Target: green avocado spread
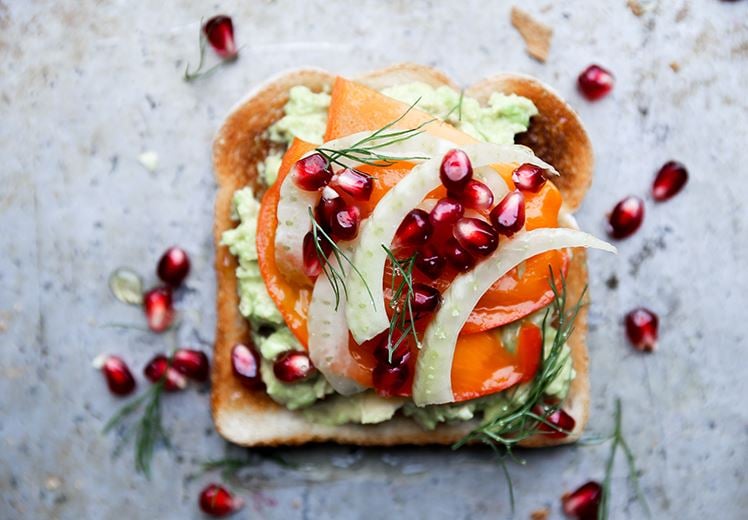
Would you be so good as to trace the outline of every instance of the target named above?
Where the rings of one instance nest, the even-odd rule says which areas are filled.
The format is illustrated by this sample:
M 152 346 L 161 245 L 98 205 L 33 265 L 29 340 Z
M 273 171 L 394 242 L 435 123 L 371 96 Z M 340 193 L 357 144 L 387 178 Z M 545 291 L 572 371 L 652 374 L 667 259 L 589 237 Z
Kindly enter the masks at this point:
M 261 278 L 257 261 L 256 232 L 259 203 L 250 187 L 237 190 L 233 199 L 233 217 L 239 225 L 223 234 L 222 242 L 238 260 L 237 275 L 241 314 L 250 322 L 262 360 L 261 374 L 269 397 L 292 410 L 301 410 L 308 419 L 321 424 L 337 425 L 346 423 L 373 424 L 390 420 L 398 410 L 427 429 L 434 429 L 439 423 L 471 420 L 481 415 L 484 421 L 498 416 L 521 404 L 527 398 L 526 385 L 519 385 L 503 392 L 462 403 L 417 407 L 408 399 L 382 398 L 370 391 L 350 396 L 337 395 L 324 378 L 318 375 L 302 382 L 286 383 L 279 381 L 273 373 L 272 364 L 278 355 L 289 350 L 300 350 L 302 346 L 285 325 Z M 531 117 L 538 113 L 531 100 L 518 96 L 495 93 L 489 98 L 487 106 L 481 106 L 478 101 L 448 87 L 434 87 L 417 82 L 386 88 L 382 92 L 386 95 L 410 104 L 419 99 L 417 107 L 447 121 L 464 132 L 482 141 L 500 144 L 514 143 L 514 134 L 526 131 Z M 275 183 L 284 149 L 296 137 L 312 143 L 322 143 L 331 96 L 326 92 L 315 93 L 302 85 L 290 89 L 283 116 L 267 130 L 267 138 L 278 148 L 257 166 L 265 185 Z M 568 346 L 564 346 L 563 367 L 546 393 L 561 399 L 565 397 L 574 374 Z M 513 324 L 497 330 L 506 348 L 515 349 L 519 325 Z M 546 329 L 545 356 L 549 353 L 555 331 Z M 525 318 L 541 325 L 543 310 Z

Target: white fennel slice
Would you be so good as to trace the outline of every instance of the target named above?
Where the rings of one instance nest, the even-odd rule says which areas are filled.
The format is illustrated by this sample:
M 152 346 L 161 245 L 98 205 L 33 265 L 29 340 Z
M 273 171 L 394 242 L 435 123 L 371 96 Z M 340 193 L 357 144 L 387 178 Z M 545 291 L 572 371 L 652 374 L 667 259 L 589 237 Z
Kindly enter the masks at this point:
M 389 327 L 389 319 L 386 313 L 382 283 L 387 254 L 383 246 L 390 247 L 398 227 L 409 211 L 418 206 L 428 193 L 440 185 L 439 168 L 443 157 L 439 155 L 416 166 L 389 191 L 381 199 L 360 231 L 359 245 L 353 256 L 353 262 L 362 274 L 364 278 L 350 272 L 346 280 L 349 296 L 346 307 L 346 314 L 350 330 L 356 342 L 360 344 L 372 338 Z M 519 145 L 500 145 L 485 143 L 478 143 L 459 147 L 468 154 L 474 170 L 493 164 L 513 164 L 530 163 L 555 172 L 553 167 L 536 157 L 530 148 Z
M 413 401 L 419 406 L 452 402 L 451 372 L 455 348 L 459 334 L 472 311 L 480 299 L 496 281 L 520 263 L 536 255 L 552 250 L 577 247 L 593 248 L 615 253 L 616 247 L 591 235 L 577 230 L 558 228 L 541 228 L 517 234 L 514 238 L 501 243 L 498 249 L 471 271 L 457 276 L 443 295 L 443 303 L 424 333 L 423 344 L 417 360 L 413 388 Z

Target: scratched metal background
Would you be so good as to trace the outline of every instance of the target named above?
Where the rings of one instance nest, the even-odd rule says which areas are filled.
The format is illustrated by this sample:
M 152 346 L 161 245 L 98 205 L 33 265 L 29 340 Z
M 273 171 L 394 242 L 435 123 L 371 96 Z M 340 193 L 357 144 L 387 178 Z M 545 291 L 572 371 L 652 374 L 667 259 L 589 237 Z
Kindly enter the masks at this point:
M 555 29 L 549 63 L 532 62 L 509 22 L 509 3 L 496 1 L 436 2 L 200 2 L 54 1 L 1 0 L 0 15 L 0 518 L 200 518 L 195 495 L 215 474 L 198 474 L 199 462 L 233 453 L 211 428 L 207 388 L 167 397 L 164 419 L 174 447 L 157 451 L 152 481 L 134 474 L 130 449 L 113 460 L 117 438 L 99 432 L 120 401 L 111 397 L 89 361 L 101 351 L 120 352 L 137 369 L 155 352 L 179 343 L 210 349 L 215 320 L 212 231 L 214 187 L 210 158 L 211 138 L 230 106 L 252 86 L 283 69 L 311 64 L 348 75 L 407 59 L 437 66 L 464 85 L 503 69 L 533 74 L 555 86 L 580 113 L 591 134 L 598 157 L 596 179 L 578 216 L 583 228 L 602 235 L 604 213 L 621 197 L 632 192 L 647 198 L 647 215 L 640 233 L 621 243 L 618 257 L 591 254 L 591 345 L 593 398 L 590 432 L 609 432 L 614 397 L 624 399 L 626 433 L 640 460 L 644 490 L 656 518 L 744 518 L 748 505 L 748 428 L 746 342 L 748 146 L 748 2 L 702 0 L 649 1 L 647 13 L 635 17 L 622 0 L 602 2 L 526 0 L 521 4 Z M 262 461 L 230 486 L 249 501 L 240 517 L 297 519 L 330 518 L 507 518 L 510 514 L 503 477 L 486 450 L 452 453 L 447 449 L 368 449 L 324 446 L 281 451 L 297 467 L 293 469 Z M 137 267 L 153 282 L 152 268 L 160 251 L 175 242 L 192 253 L 193 270 L 179 304 L 184 319 L 176 339 L 106 326 L 113 323 L 142 323 L 139 311 L 115 302 L 107 290 L 107 274 L 120 264 Z M 559 495 L 589 479 L 602 477 L 607 447 L 574 447 L 522 454 L 528 464 L 510 466 L 517 494 L 517 519 L 547 505 L 560 518 Z M 196 60 L 199 19 L 222 11 L 233 15 L 242 56 L 237 63 L 191 85 L 180 80 L 186 62 Z M 662 322 L 660 351 L 648 356 L 636 354 L 624 341 L 620 317 L 639 303 L 657 310 Z M 671 157 L 687 163 L 692 177 L 684 193 L 666 204 L 654 205 L 647 193 L 654 170 Z M 607 65 L 618 77 L 613 95 L 592 105 L 575 93 L 575 75 L 591 61 Z M 613 519 L 644 517 L 626 487 L 624 461 L 619 459 L 614 478 Z M 151 174 L 136 161 L 139 152 L 156 150 L 159 167 Z

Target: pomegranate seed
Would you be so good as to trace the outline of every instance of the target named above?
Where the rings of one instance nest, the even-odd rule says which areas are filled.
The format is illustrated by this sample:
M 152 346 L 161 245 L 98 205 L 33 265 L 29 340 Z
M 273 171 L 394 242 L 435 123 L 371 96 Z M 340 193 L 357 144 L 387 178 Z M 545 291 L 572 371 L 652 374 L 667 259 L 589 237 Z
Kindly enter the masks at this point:
M 440 178 L 442 183 L 450 192 L 461 193 L 472 178 L 473 172 L 471 161 L 464 151 L 457 149 L 452 149 L 446 153 L 440 167 Z
M 240 498 L 236 498 L 227 490 L 223 487 L 217 484 L 210 484 L 202 490 L 199 497 L 199 506 L 202 511 L 210 516 L 221 517 L 234 513 L 243 507 L 244 503 Z
M 426 314 L 432 313 L 438 308 L 441 303 L 441 293 L 433 287 L 422 283 L 413 283 L 413 291 L 411 299 L 411 308 L 414 314 L 414 318 L 417 319 Z
M 410 372 L 409 364 L 403 363 L 393 366 L 385 363 L 383 364 L 377 364 L 372 373 L 372 382 L 378 394 L 390 397 L 394 396 L 405 395 L 406 386 Z
M 464 214 L 464 207 L 460 202 L 452 198 L 441 198 L 432 209 L 429 215 L 430 222 L 434 228 L 445 226 L 450 226 L 457 222 Z
M 415 261 L 415 266 L 424 274 L 433 280 L 437 279 L 443 271 L 446 263 L 446 258 L 438 253 L 433 247 L 426 245 L 418 254 Z
M 273 368 L 275 376 L 280 380 L 287 383 L 299 382 L 307 379 L 316 373 L 316 369 L 313 365 L 307 353 L 300 351 L 288 351 L 279 355 L 274 362 Z
M 176 370 L 193 380 L 202 382 L 207 381 L 209 373 L 209 362 L 207 356 L 204 352 L 198 350 L 183 348 L 179 348 L 174 353 L 172 357 L 172 364 Z
M 626 332 L 628 338 L 637 350 L 650 352 L 656 349 L 658 336 L 658 318 L 655 313 L 645 308 L 636 308 L 628 313 L 625 318 Z
M 592 101 L 598 100 L 606 95 L 612 90 L 614 83 L 614 77 L 609 71 L 597 65 L 594 64 L 587 67 L 578 77 L 578 87 L 583 96 Z
M 516 188 L 523 191 L 538 193 L 546 182 L 545 170 L 536 165 L 527 163 L 521 165 L 512 172 L 512 179 Z
M 600 484 L 593 481 L 589 481 L 581 486 L 573 492 L 565 494 L 562 498 L 562 505 L 564 513 L 568 516 L 580 520 L 596 520 L 598 517 L 598 511 L 602 495 L 602 488 Z
M 243 344 L 237 344 L 232 349 L 231 354 L 232 368 L 234 373 L 245 387 L 252 389 L 256 389 L 261 387 L 263 383 L 260 374 L 260 362 L 259 357 L 255 350 Z
M 346 206 L 345 202 L 339 194 L 332 188 L 325 186 L 322 190 L 320 200 L 315 209 L 315 217 L 318 223 L 325 231 L 329 232 L 332 226 L 333 219 L 335 218 L 336 213 Z
M 158 277 L 167 284 L 172 287 L 178 287 L 184 280 L 187 276 L 190 270 L 190 261 L 186 252 L 182 249 L 178 247 L 171 247 L 164 253 L 158 263 L 157 272 Z
M 333 178 L 332 183 L 346 194 L 357 200 L 365 201 L 370 199 L 373 188 L 373 181 L 372 177 L 355 169 L 345 168 L 337 173 Z
M 136 382 L 129 368 L 123 359 L 117 356 L 111 355 L 102 355 L 94 359 L 93 366 L 97 369 L 101 370 L 105 377 L 109 388 L 112 393 L 119 396 L 124 396 L 133 392 L 136 386 Z
M 471 254 L 461 247 L 455 239 L 450 237 L 444 245 L 444 253 L 447 260 L 453 267 L 459 271 L 464 272 L 468 271 L 474 267 L 475 261 Z
M 224 15 L 220 15 L 211 18 L 204 23 L 203 30 L 205 35 L 211 46 L 220 57 L 225 60 L 234 59 L 238 53 L 234 39 L 234 33 L 232 19 Z
M 408 247 L 417 247 L 425 244 L 432 233 L 432 227 L 430 222 L 428 213 L 420 209 L 412 209 L 405 217 L 396 232 L 393 242 L 393 248 L 398 249 Z
M 563 438 L 568 436 L 567 432 L 571 432 L 574 428 L 576 423 L 573 417 L 572 417 L 562 409 L 558 409 L 547 415 L 544 419 L 551 425 L 542 422 L 538 425 L 538 430 L 544 432 L 543 435 L 550 438 Z M 533 411 L 540 416 L 544 416 L 546 412 L 539 406 Z M 555 429 L 550 425 L 557 427 Z
M 476 218 L 462 217 L 455 225 L 453 232 L 454 237 L 462 247 L 471 253 L 482 256 L 486 256 L 495 251 L 498 245 L 498 235 L 495 229 L 491 225 L 484 221 Z
M 172 304 L 172 290 L 168 287 L 163 286 L 154 288 L 144 294 L 143 300 L 143 304 L 148 326 L 152 331 L 159 333 L 168 329 L 172 323 L 174 318 L 174 310 Z
M 303 269 L 306 275 L 312 278 L 316 278 L 322 270 L 323 265 L 319 255 L 318 246 L 323 251 L 325 260 L 332 251 L 332 247 L 328 240 L 324 238 L 321 234 L 317 234 L 316 246 L 314 234 L 311 230 L 305 236 L 303 240 L 302 249 Z
M 317 152 L 296 162 L 293 168 L 292 177 L 297 186 L 306 191 L 315 191 L 328 184 L 333 174 L 327 159 Z
M 178 371 L 175 367 L 171 365 L 169 360 L 164 354 L 159 354 L 150 360 L 144 369 L 144 374 L 149 381 L 156 383 L 160 381 L 165 375 L 164 390 L 172 392 L 184 389 L 187 385 L 187 380 L 183 374 Z
M 499 234 L 510 237 L 523 228 L 525 221 L 525 202 L 524 195 L 518 190 L 514 190 L 506 195 L 490 213 L 490 219 Z
M 355 206 L 348 206 L 338 211 L 335 215 L 332 221 L 331 232 L 332 238 L 337 241 L 340 240 L 344 241 L 354 239 L 358 234 L 360 219 L 360 210 Z
M 488 209 L 492 206 L 494 201 L 493 194 L 486 184 L 477 180 L 471 179 L 464 187 L 462 193 L 456 194 L 454 195 L 465 207 L 477 210 L 484 210 Z
M 669 161 L 662 166 L 658 172 L 654 181 L 652 190 L 653 196 L 656 201 L 664 201 L 671 198 L 681 191 L 688 179 L 688 173 L 686 168 L 682 163 L 675 161 Z
M 399 366 L 408 362 L 410 358 L 410 348 L 408 342 L 404 340 L 398 343 L 403 333 L 398 329 L 394 329 L 391 342 L 397 345 L 392 354 L 392 360 L 390 363 L 389 354 L 389 331 L 385 331 L 370 341 L 374 342 L 373 354 L 379 363 L 390 366 Z
M 627 196 L 615 205 L 608 218 L 609 222 L 608 233 L 615 238 L 625 238 L 633 234 L 641 225 L 644 215 L 644 203 L 640 198 L 633 196 Z

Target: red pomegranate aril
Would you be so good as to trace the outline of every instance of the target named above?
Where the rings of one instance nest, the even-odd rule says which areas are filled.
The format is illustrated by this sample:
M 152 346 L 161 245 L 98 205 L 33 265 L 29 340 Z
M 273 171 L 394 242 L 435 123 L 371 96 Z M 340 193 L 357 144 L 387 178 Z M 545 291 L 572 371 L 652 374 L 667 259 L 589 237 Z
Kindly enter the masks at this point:
M 174 353 L 172 357 L 172 365 L 175 369 L 193 380 L 201 382 L 207 381 L 209 373 L 209 363 L 207 355 L 203 352 L 198 350 L 185 348 L 179 348 Z
M 410 373 L 410 369 L 408 363 L 403 363 L 393 366 L 385 364 L 377 364 L 372 373 L 372 381 L 375 389 L 379 395 L 390 397 L 406 395 L 406 385 Z
M 298 187 L 307 191 L 316 191 L 328 184 L 333 174 L 330 165 L 325 157 L 318 153 L 314 153 L 297 161 L 293 167 L 292 174 L 292 178 Z
M 221 517 L 229 515 L 237 511 L 243 507 L 244 503 L 242 499 L 234 497 L 230 492 L 223 487 L 217 484 L 210 484 L 202 490 L 199 497 L 199 506 L 202 511 L 207 514 L 214 517 Z
M 432 209 L 429 215 L 430 222 L 435 229 L 442 226 L 450 226 L 457 222 L 464 214 L 464 207 L 459 201 L 452 198 L 447 197 L 438 200 L 436 204 Z
M 469 252 L 481 256 L 486 256 L 495 251 L 498 245 L 498 234 L 494 228 L 488 223 L 480 219 L 468 217 L 462 217 L 455 225 L 453 231 L 453 235 L 461 247 L 465 249 Z
M 576 423 L 573 417 L 560 408 L 545 416 L 544 410 L 539 406 L 534 410 L 537 415 L 545 417 L 545 421 L 550 424 L 542 422 L 538 425 L 538 430 L 542 432 L 544 437 L 553 438 L 563 438 L 568 436 L 568 432 L 573 431 Z
M 642 307 L 634 309 L 627 314 L 625 318 L 626 333 L 629 340 L 636 349 L 641 351 L 650 352 L 656 349 L 658 336 L 658 316 L 650 310 Z
M 357 170 L 349 168 L 345 168 L 333 176 L 332 184 L 342 191 L 356 200 L 366 201 L 370 199 L 373 188 L 373 180 L 371 176 Z
M 234 32 L 232 20 L 229 16 L 219 15 L 208 19 L 203 26 L 203 31 L 207 39 L 211 46 L 220 57 L 225 60 L 230 60 L 235 58 L 238 53 L 234 38 Z
M 446 259 L 449 264 L 457 270 L 461 272 L 466 272 L 473 268 L 475 264 L 475 260 L 471 254 L 459 245 L 459 244 L 455 239 L 450 237 L 445 243 L 443 248 Z
M 319 253 L 318 247 L 321 249 L 325 260 L 332 251 L 331 244 L 319 233 L 316 238 L 316 246 L 314 232 L 310 231 L 304 237 L 302 245 L 302 257 L 304 273 L 311 278 L 316 278 L 322 270 L 323 265 Z
M 307 379 L 316 373 L 316 369 L 313 365 L 307 353 L 300 351 L 288 351 L 279 355 L 274 362 L 273 368 L 275 376 L 281 381 L 287 383 L 299 382 Z
M 232 368 L 235 375 L 246 388 L 255 389 L 261 388 L 263 384 L 260 373 L 260 360 L 258 355 L 255 350 L 243 344 L 237 344 L 232 348 L 231 355 Z
M 355 206 L 348 206 L 338 211 L 333 218 L 331 225 L 331 234 L 333 239 L 337 241 L 341 240 L 344 241 L 354 239 L 358 234 L 360 219 L 360 210 Z
M 579 520 L 596 520 L 598 517 L 598 512 L 602 496 L 602 488 L 600 484 L 594 481 L 589 481 L 571 493 L 565 494 L 562 498 L 562 505 L 564 513 L 569 517 Z
M 488 209 L 493 205 L 494 199 L 493 194 L 488 186 L 482 182 L 477 180 L 471 179 L 465 186 L 461 193 L 455 194 L 450 193 L 462 203 L 465 207 L 480 211 Z
M 424 274 L 428 277 L 433 280 L 437 279 L 442 273 L 446 264 L 446 258 L 437 252 L 433 247 L 427 245 L 420 251 L 419 251 L 415 261 L 415 266 Z
M 170 247 L 162 256 L 159 261 L 157 269 L 157 274 L 159 278 L 171 287 L 178 287 L 182 283 L 189 273 L 190 269 L 190 262 L 189 257 L 185 251 L 178 247 Z
M 420 209 L 412 209 L 405 217 L 396 232 L 393 242 L 393 248 L 396 249 L 408 247 L 417 247 L 426 243 L 432 233 L 432 226 L 429 219 L 429 214 Z
M 591 101 L 597 100 L 608 94 L 612 89 L 614 85 L 614 76 L 607 70 L 594 64 L 587 67 L 578 77 L 578 88 L 584 97 Z
M 133 392 L 136 387 L 136 382 L 129 368 L 123 359 L 118 356 L 110 355 L 101 355 L 96 358 L 93 363 L 94 367 L 102 371 L 105 377 L 108 386 L 111 392 L 118 396 L 123 396 L 128 395 Z
M 473 172 L 471 161 L 464 151 L 457 149 L 452 149 L 446 153 L 440 167 L 440 177 L 442 184 L 451 192 L 460 194 L 472 178 Z
M 325 186 L 322 190 L 320 200 L 315 210 L 315 214 L 317 222 L 324 230 L 329 231 L 331 229 L 333 220 L 338 211 L 346 207 L 345 202 L 338 192 L 329 186 Z
M 668 200 L 680 192 L 687 182 L 688 178 L 688 173 L 686 168 L 682 163 L 675 161 L 669 161 L 660 168 L 653 183 L 652 191 L 654 199 L 658 202 Z
M 433 312 L 441 305 L 441 293 L 433 287 L 422 283 L 413 283 L 413 291 L 411 299 L 411 307 L 415 320 L 425 315 Z
M 390 336 L 388 331 L 381 333 L 372 340 L 370 340 L 374 343 L 373 354 L 376 360 L 381 364 L 393 367 L 407 363 L 410 358 L 410 347 L 406 340 L 399 341 L 403 333 L 396 328 L 393 332 L 391 340 L 392 345 L 397 345 L 392 352 L 392 358 L 390 362 L 389 348 L 390 344 L 389 342 Z
M 512 180 L 518 190 L 535 193 L 539 192 L 546 182 L 545 170 L 539 166 L 529 163 L 524 163 L 514 170 L 512 174 Z
M 182 390 L 187 386 L 187 380 L 183 374 L 174 367 L 166 356 L 162 354 L 159 354 L 150 360 L 144 369 L 144 374 L 149 381 L 156 383 L 164 378 L 164 390 L 171 392 Z
M 174 318 L 174 311 L 172 303 L 172 291 L 169 287 L 164 286 L 154 288 L 145 293 L 143 300 L 144 309 L 148 326 L 153 331 L 159 333 L 163 332 L 171 326 Z
M 490 213 L 490 219 L 494 227 L 499 234 L 510 237 L 515 233 L 521 230 L 525 222 L 525 202 L 524 195 L 518 190 L 514 190 L 506 195 Z
M 631 196 L 627 196 L 616 204 L 608 218 L 608 232 L 612 237 L 620 239 L 628 237 L 634 233 L 641 225 L 644 215 L 644 202 L 639 197 Z

